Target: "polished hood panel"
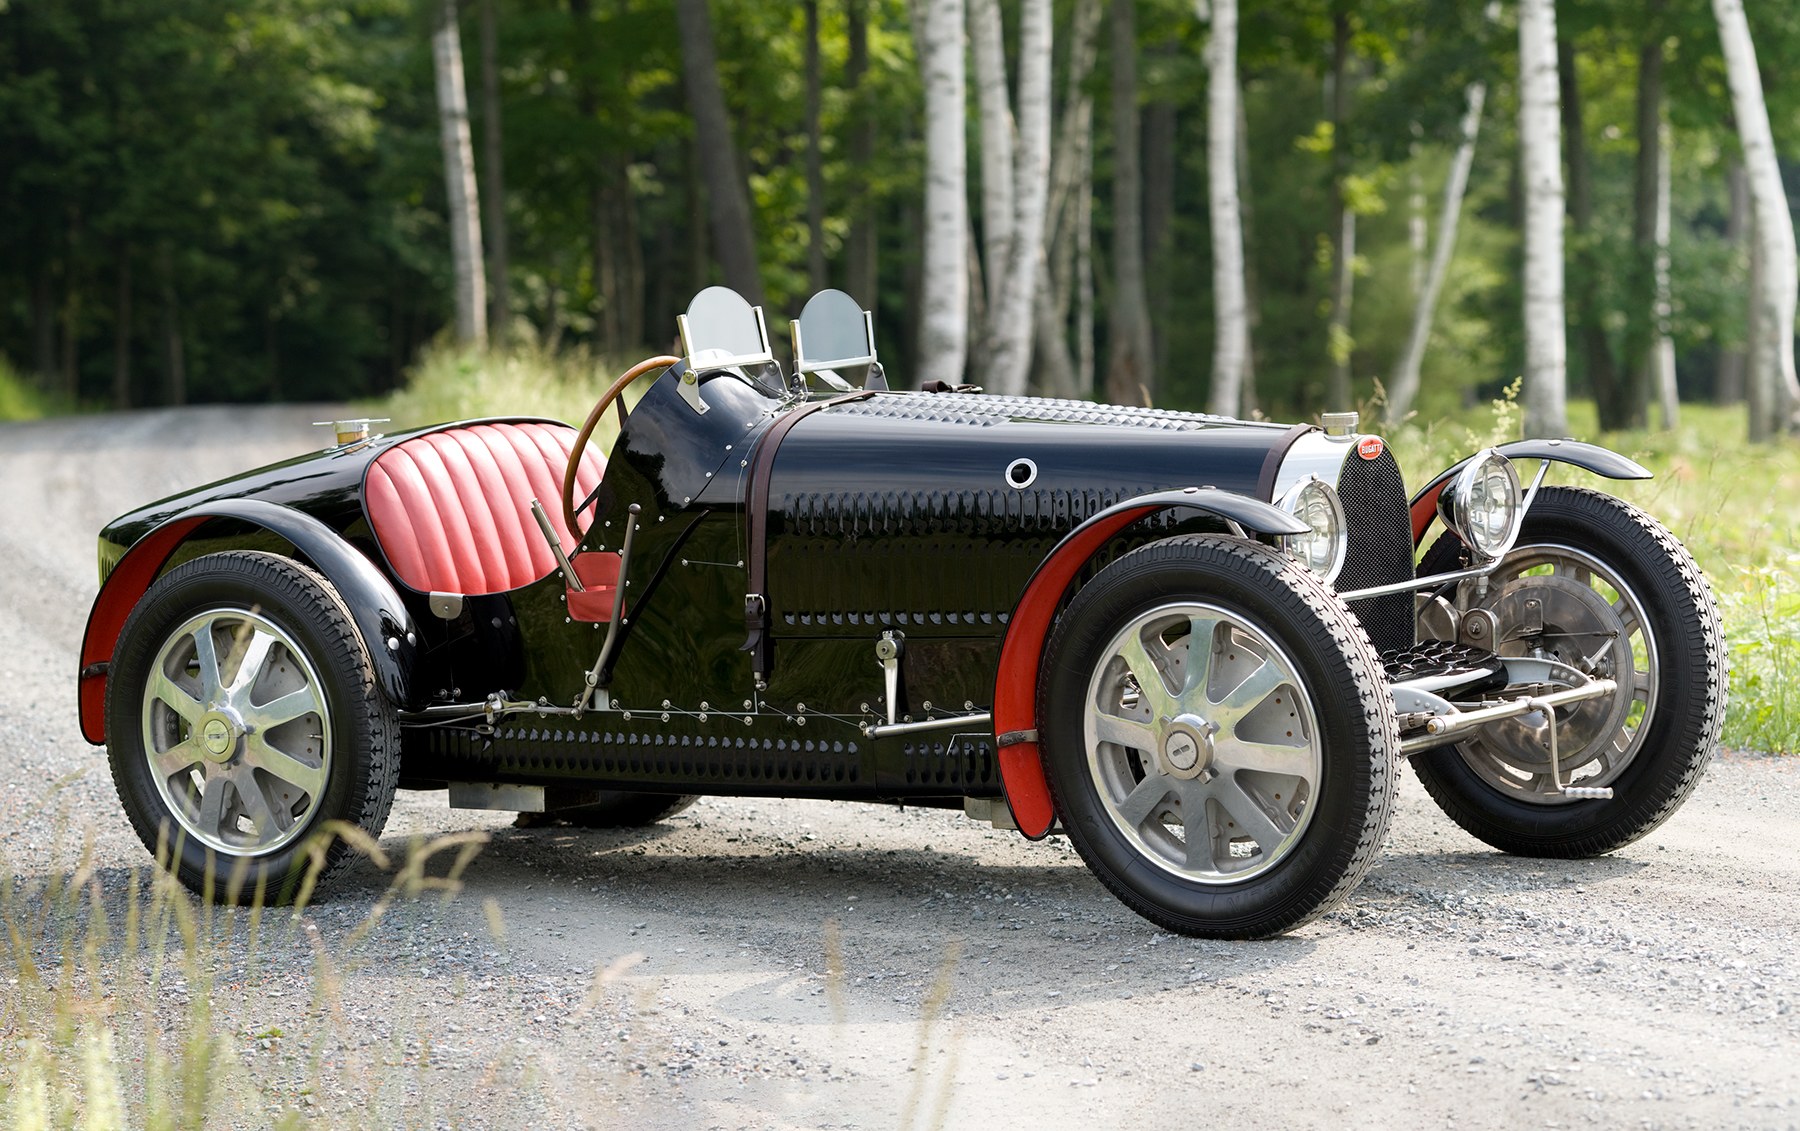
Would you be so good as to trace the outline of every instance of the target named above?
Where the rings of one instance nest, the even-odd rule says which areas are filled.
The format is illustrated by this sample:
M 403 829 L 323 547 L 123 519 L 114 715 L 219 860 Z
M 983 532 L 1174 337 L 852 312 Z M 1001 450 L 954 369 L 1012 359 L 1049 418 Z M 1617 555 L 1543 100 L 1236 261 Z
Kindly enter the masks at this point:
M 770 499 L 779 510 L 787 500 L 813 493 L 868 495 L 896 492 L 1000 492 L 1003 505 L 1048 492 L 1131 494 L 1175 486 L 1214 486 L 1267 500 L 1274 469 L 1294 429 L 1170 411 L 1097 405 L 1086 402 L 948 394 L 898 394 L 838 405 L 812 415 L 786 439 L 774 467 Z M 1008 471 L 1019 460 L 1029 460 L 1036 474 L 1028 484 L 1009 480 Z
M 953 394 L 894 394 L 838 405 L 817 412 L 793 429 L 775 458 L 770 485 L 769 600 L 775 634 L 828 635 L 862 627 L 935 636 L 998 639 L 1028 578 L 1058 539 L 1100 510 L 1136 495 L 1170 487 L 1210 486 L 1266 500 L 1283 451 L 1304 430 L 1197 415 L 1075 402 Z

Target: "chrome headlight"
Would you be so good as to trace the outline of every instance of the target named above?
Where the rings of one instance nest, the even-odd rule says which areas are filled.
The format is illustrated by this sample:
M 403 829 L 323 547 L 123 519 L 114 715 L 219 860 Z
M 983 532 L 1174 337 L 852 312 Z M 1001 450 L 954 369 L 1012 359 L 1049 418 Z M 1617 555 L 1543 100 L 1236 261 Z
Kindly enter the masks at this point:
M 1522 519 L 1521 487 L 1517 473 L 1510 461 L 1495 449 L 1490 448 L 1474 456 L 1441 493 L 1438 502 L 1439 514 L 1446 526 L 1460 538 L 1483 564 L 1503 557 L 1517 539 Z
M 1282 537 L 1282 548 L 1327 584 L 1334 580 L 1343 566 L 1347 542 L 1347 528 L 1343 511 L 1336 490 L 1314 474 L 1296 484 L 1283 498 L 1279 505 L 1309 526 L 1309 533 Z

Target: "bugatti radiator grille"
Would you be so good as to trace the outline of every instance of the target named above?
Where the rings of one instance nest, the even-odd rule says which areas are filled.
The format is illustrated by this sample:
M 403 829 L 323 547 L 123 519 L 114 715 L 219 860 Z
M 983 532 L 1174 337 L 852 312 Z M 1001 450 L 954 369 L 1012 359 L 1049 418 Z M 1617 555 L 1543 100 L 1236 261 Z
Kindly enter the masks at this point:
M 1339 591 L 1348 591 L 1407 580 L 1413 577 L 1413 548 L 1408 502 L 1402 474 L 1390 451 L 1384 451 L 1374 461 L 1353 456 L 1345 461 L 1337 487 L 1347 520 L 1348 538 L 1345 563 L 1335 584 Z M 1352 606 L 1379 653 L 1409 648 L 1414 642 L 1413 596 L 1404 593 L 1355 601 Z

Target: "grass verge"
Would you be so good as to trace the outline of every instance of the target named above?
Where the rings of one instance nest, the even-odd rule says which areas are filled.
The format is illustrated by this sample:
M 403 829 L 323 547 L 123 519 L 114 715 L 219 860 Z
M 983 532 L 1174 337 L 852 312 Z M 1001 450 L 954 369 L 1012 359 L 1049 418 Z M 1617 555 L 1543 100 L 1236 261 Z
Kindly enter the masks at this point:
M 404 861 L 393 861 L 360 829 L 332 822 L 312 841 L 314 864 L 296 907 L 265 907 L 258 892 L 246 907 L 216 906 L 187 892 L 161 865 L 171 854 L 164 848 L 149 872 L 97 869 L 91 829 L 73 871 L 20 877 L 0 858 L 0 947 L 0 1027 L 0 1124 L 21 1131 L 60 1128 L 196 1128 L 221 1124 L 291 1128 L 308 1125 L 327 1092 L 344 1098 L 333 1124 L 379 1126 L 420 1117 L 391 1108 L 392 1068 L 400 1064 L 420 1079 L 431 1060 L 417 1050 L 432 1037 L 428 1017 L 389 1018 L 393 1039 L 377 1043 L 358 1030 L 344 992 L 348 976 L 383 959 L 379 948 L 364 944 L 402 906 L 436 892 L 446 901 L 461 890 L 461 874 L 488 837 L 467 831 L 412 845 Z M 349 838 L 390 880 L 358 923 L 326 940 L 306 903 L 330 836 Z M 256 1015 L 250 1003 L 261 993 L 278 1000 L 302 986 L 312 999 L 284 1010 L 285 1022 L 234 1030 L 221 1023 L 220 1014 Z M 54 839 L 64 841 L 68 823 L 58 820 Z M 363 1111 L 368 1119 L 342 1120 L 345 1111 Z
M 426 350 L 412 367 L 403 388 L 372 409 L 391 418 L 396 428 L 410 428 L 444 421 L 487 416 L 541 416 L 580 424 L 606 386 L 639 359 L 618 360 L 601 358 L 584 349 L 554 351 L 527 345 L 505 354 L 440 346 Z M 633 391 L 641 392 L 648 378 Z
M 39 419 L 49 412 L 48 400 L 11 366 L 4 356 L 0 356 L 0 421 Z

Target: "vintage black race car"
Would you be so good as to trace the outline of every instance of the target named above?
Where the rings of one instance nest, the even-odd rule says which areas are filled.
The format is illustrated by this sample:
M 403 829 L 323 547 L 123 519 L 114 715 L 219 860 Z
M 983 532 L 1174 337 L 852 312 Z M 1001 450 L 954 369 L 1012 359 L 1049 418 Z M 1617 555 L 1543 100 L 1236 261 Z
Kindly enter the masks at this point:
M 1620 480 L 1649 474 L 1627 458 L 1578 441 L 1523 441 L 1476 453 L 1408 498 L 1393 454 L 1348 413 L 1293 427 L 1142 408 L 887 387 L 865 312 L 839 291 L 816 295 L 795 324 L 792 370 L 776 362 L 760 311 L 714 287 L 679 320 L 685 358 L 652 358 L 607 389 L 582 430 L 549 420 L 482 420 L 382 436 L 351 426 L 326 450 L 149 505 L 107 526 L 79 678 L 83 734 L 106 745 L 122 803 L 147 846 L 164 845 L 181 880 L 220 899 L 294 899 L 312 860 L 328 877 L 353 857 L 336 821 L 379 834 L 397 789 L 447 790 L 450 805 L 536 812 L 592 826 L 648 824 L 709 793 L 952 806 L 1035 839 L 1060 831 L 1126 905 L 1173 931 L 1235 938 L 1277 934 L 1331 909 L 1358 883 L 1383 841 L 1403 757 L 1450 817 L 1491 846 L 1528 856 L 1585 857 L 1617 849 L 1657 826 L 1690 794 L 1718 738 L 1726 693 L 1721 628 L 1706 582 L 1676 538 L 1642 511 L 1599 491 L 1543 485 L 1556 461 Z M 606 457 L 588 439 L 610 407 L 622 426 Z M 626 387 L 659 373 L 626 419 Z M 1447 528 L 1414 564 L 1434 520 Z

